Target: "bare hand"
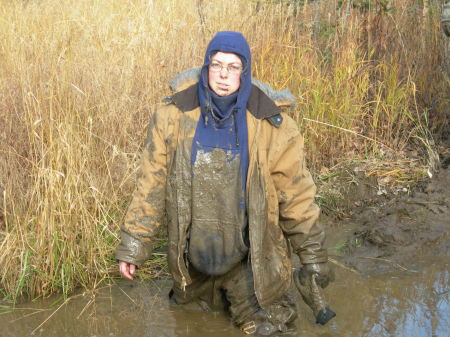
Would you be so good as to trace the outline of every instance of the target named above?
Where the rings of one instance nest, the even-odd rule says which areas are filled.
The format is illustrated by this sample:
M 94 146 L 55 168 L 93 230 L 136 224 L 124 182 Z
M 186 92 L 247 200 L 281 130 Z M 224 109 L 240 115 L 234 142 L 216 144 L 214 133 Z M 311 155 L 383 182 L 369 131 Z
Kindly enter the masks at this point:
M 136 265 L 127 262 L 121 261 L 119 261 L 119 268 L 121 276 L 127 279 L 132 280 L 134 279 L 134 274 L 136 269 Z

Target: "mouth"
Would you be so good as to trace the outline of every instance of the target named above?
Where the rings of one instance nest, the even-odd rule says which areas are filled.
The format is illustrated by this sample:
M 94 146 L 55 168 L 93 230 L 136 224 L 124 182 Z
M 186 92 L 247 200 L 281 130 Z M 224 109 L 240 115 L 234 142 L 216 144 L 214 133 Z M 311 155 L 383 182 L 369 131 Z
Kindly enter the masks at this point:
M 226 84 L 221 83 L 217 83 L 217 87 L 222 90 L 228 90 L 228 87 L 230 87 Z

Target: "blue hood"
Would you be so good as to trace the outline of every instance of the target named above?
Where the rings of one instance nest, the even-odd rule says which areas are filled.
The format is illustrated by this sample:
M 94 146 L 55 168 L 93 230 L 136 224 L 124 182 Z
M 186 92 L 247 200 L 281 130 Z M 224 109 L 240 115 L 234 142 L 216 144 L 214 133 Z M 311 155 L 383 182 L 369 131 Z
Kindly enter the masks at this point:
M 208 65 L 209 67 L 211 57 L 218 51 L 234 53 L 238 55 L 243 63 L 244 69 L 240 77 L 240 86 L 236 103 L 235 108 L 245 111 L 252 87 L 251 78 L 251 54 L 249 46 L 244 36 L 240 32 L 222 31 L 216 34 L 210 42 L 205 53 L 204 63 L 201 70 L 200 78 L 198 88 L 198 96 L 202 112 L 205 116 L 207 110 L 210 106 L 210 96 L 208 82 Z

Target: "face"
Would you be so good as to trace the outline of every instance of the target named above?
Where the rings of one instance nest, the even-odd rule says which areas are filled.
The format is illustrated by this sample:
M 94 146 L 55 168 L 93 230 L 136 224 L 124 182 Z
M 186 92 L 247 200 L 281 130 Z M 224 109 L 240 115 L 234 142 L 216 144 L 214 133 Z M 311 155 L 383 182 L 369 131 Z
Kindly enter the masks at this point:
M 242 68 L 242 61 L 237 55 L 233 53 L 218 52 L 211 57 L 210 65 L 216 64 L 220 64 L 222 67 L 222 69 L 218 71 L 213 71 L 211 65 L 208 72 L 208 79 L 211 90 L 219 96 L 227 96 L 235 92 L 239 89 L 240 83 L 240 72 L 230 71 L 228 69 L 235 69 Z

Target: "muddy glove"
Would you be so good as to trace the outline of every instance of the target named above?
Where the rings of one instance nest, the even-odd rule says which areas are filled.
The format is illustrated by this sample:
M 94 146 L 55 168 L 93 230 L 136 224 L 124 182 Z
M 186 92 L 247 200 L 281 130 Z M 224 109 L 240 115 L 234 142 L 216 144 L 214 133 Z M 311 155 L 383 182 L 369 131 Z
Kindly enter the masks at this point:
M 311 276 L 311 275 L 316 274 L 316 281 L 319 286 L 323 289 L 327 287 L 329 283 L 334 281 L 335 278 L 334 271 L 329 265 L 328 263 L 312 263 L 310 264 L 305 264 L 303 268 L 305 272 Z
M 316 264 L 306 264 L 299 270 L 294 270 L 294 281 L 296 286 L 305 302 L 312 310 L 316 319 L 316 323 L 323 325 L 337 315 L 328 306 L 325 300 L 321 289 L 327 286 L 330 282 L 334 280 L 334 273 L 327 263 L 318 263 Z

